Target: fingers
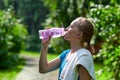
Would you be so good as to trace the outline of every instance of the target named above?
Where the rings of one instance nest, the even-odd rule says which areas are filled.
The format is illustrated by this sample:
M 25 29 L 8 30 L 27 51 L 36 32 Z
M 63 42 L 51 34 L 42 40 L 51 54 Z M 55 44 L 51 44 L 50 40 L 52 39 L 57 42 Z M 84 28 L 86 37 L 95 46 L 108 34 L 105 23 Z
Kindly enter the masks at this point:
M 42 39 L 42 43 L 45 43 L 51 40 L 48 38 L 44 39 Z
M 49 38 L 42 39 L 42 43 L 50 42 L 51 38 L 51 36 L 47 37 Z

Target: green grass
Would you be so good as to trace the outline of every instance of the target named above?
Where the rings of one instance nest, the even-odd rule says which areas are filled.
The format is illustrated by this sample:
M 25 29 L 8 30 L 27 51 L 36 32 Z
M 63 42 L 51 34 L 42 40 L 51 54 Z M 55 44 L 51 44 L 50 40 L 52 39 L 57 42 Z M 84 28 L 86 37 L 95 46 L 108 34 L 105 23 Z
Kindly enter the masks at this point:
M 26 51 L 22 51 L 21 54 L 22 55 L 27 55 L 27 56 L 39 58 L 40 54 L 39 52 Z
M 36 58 L 39 58 L 40 56 L 40 52 L 34 52 L 22 51 L 21 54 L 23 55 L 32 56 Z M 58 54 L 52 54 L 48 53 L 47 56 L 48 61 L 49 61 L 59 56 Z
M 18 73 L 22 68 L 21 66 L 17 66 L 17 67 L 12 69 L 6 70 L 0 70 L 0 80 L 15 80 L 16 77 Z
M 22 69 L 24 64 L 25 64 L 25 61 L 22 59 L 20 59 L 19 65 L 16 65 L 9 69 L 4 70 L 6 69 L 2 70 L 0 70 L 0 80 L 15 80 L 15 79 L 17 75 L 21 70 Z M 8 66 L 9 66 L 9 65 L 8 64 Z

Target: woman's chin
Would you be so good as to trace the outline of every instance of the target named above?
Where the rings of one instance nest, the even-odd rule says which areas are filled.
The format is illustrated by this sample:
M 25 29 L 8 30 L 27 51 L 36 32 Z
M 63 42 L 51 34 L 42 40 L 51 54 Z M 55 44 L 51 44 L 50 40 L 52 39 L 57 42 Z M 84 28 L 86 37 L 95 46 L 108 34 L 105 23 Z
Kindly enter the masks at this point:
M 64 39 L 68 41 L 69 41 L 69 38 L 66 36 L 64 36 Z

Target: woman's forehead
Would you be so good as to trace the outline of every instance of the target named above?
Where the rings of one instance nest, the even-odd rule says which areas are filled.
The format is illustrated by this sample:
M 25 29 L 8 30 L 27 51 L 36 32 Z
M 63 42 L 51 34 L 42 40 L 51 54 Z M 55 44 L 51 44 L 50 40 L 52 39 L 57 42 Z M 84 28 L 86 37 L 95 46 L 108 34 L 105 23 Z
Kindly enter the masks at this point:
M 71 24 L 72 25 L 78 25 L 80 23 L 79 20 L 80 19 L 76 19 L 72 21 Z

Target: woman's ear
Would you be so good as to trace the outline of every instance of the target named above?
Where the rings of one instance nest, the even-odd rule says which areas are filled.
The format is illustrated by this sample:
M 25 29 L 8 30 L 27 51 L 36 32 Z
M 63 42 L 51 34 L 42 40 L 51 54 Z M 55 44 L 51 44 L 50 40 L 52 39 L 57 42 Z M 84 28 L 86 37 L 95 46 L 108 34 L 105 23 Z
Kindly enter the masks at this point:
M 83 32 L 82 31 L 78 31 L 80 32 L 76 35 L 79 37 L 82 37 L 83 36 Z

